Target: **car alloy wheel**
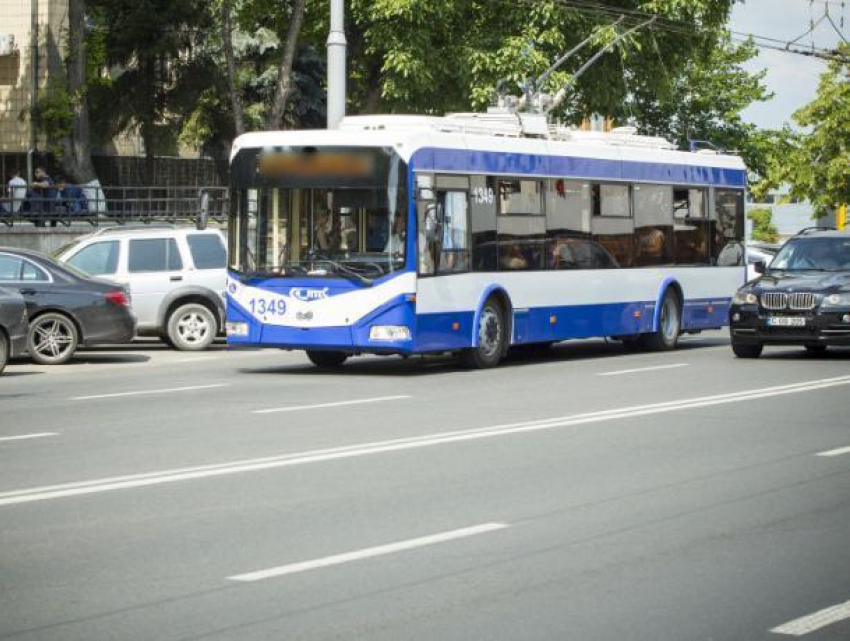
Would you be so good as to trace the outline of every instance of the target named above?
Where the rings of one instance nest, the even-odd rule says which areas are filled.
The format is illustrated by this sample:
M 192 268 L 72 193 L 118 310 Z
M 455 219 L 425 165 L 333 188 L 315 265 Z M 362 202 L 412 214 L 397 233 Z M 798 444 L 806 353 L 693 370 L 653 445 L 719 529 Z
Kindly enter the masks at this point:
M 30 325 L 28 336 L 28 348 L 31 358 L 41 364 L 59 364 L 66 363 L 72 356 L 76 350 L 79 340 L 76 328 L 71 320 L 62 314 L 54 313 L 49 313 L 36 318 Z
M 188 351 L 199 351 L 207 348 L 213 342 L 217 329 L 217 324 L 214 314 L 205 306 L 198 303 L 190 303 L 180 307 L 171 314 L 168 321 L 168 329 L 167 333 L 170 340 L 177 349 Z

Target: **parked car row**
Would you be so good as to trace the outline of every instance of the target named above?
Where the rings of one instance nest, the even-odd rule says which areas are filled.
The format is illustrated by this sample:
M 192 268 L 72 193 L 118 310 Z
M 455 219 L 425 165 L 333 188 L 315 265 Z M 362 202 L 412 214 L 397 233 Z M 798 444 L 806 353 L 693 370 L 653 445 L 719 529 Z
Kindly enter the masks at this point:
M 0 247 L 0 349 L 0 363 L 20 354 L 23 344 L 33 360 L 42 364 L 60 364 L 68 361 L 80 346 L 129 342 L 136 335 L 157 335 L 178 350 L 205 350 L 224 329 L 224 292 L 226 280 L 226 252 L 222 235 L 219 231 L 146 226 L 142 228 L 108 228 L 77 239 L 57 252 L 55 259 L 34 251 Z M 21 314 L 15 310 L 22 306 L 26 314 L 25 342 L 20 340 Z

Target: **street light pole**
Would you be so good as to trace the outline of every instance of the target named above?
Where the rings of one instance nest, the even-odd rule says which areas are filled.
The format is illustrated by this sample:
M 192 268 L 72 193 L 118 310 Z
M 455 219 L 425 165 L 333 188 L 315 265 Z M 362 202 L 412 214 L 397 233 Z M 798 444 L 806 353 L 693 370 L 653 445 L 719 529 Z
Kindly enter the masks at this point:
M 345 115 L 346 89 L 346 54 L 347 44 L 344 31 L 344 0 L 330 0 L 330 30 L 327 42 L 327 129 L 336 129 Z

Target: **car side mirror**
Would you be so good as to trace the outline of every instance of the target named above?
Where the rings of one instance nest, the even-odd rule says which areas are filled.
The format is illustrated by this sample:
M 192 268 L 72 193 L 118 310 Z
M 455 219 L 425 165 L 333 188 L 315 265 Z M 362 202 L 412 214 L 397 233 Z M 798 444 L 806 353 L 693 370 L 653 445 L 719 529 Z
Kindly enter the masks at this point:
M 766 271 L 766 265 L 765 261 L 759 260 L 761 261 L 756 261 L 753 266 L 754 267 L 754 271 L 759 274 L 764 274 Z

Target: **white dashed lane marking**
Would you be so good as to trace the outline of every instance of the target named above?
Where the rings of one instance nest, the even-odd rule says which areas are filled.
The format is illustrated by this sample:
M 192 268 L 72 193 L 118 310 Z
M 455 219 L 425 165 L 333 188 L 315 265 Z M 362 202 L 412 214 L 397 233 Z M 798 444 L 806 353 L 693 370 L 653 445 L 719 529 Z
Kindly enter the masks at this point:
M 818 453 L 817 456 L 824 457 L 833 457 L 842 455 L 846 454 L 850 454 L 850 447 L 843 447 L 835 449 Z
M 321 409 L 345 406 L 401 400 L 412 398 L 408 395 L 397 395 L 395 396 L 377 397 L 325 403 L 308 405 L 287 406 L 285 407 L 255 410 L 251 413 L 260 414 L 264 414 L 299 411 L 317 409 Z
M 613 376 L 661 370 L 680 368 L 688 366 L 688 363 L 677 363 L 673 364 L 669 364 L 647 367 L 621 370 L 599 373 L 596 376 Z
M 25 440 L 42 438 L 54 436 L 58 436 L 58 433 L 50 432 L 43 432 L 41 433 L 37 433 L 17 435 L 2 437 L 0 437 L 0 442 L 18 441 Z
M 357 561 L 433 545 L 505 529 L 509 525 L 501 523 L 488 523 L 440 533 L 407 540 L 358 550 L 272 568 L 228 577 L 231 580 L 243 582 L 253 582 Z
M 150 390 L 136 390 L 132 391 L 106 394 L 74 397 L 67 399 L 74 401 L 81 401 L 103 399 L 135 396 L 165 394 L 217 388 L 229 386 L 225 383 L 219 384 L 200 385 Z
M 778 634 L 793 636 L 802 636 L 841 621 L 850 619 L 850 600 L 843 603 L 826 608 L 809 615 L 793 620 L 771 629 L 770 632 Z

